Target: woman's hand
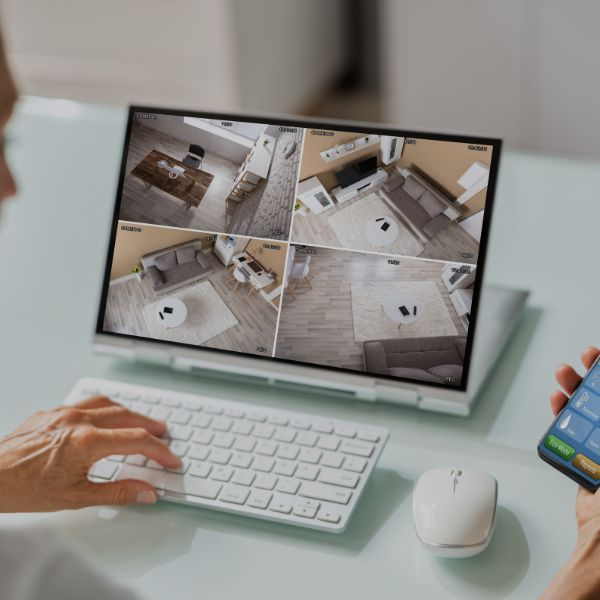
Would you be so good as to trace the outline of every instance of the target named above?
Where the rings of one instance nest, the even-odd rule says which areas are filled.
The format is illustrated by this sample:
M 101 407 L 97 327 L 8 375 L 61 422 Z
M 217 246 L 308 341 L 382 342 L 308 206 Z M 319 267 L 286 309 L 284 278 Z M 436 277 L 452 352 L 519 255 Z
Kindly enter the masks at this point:
M 150 504 L 157 501 L 154 486 L 141 481 L 129 480 L 94 484 L 87 479 L 89 469 L 97 461 L 109 455 L 141 454 L 169 468 L 180 466 L 180 461 L 159 438 L 167 432 L 166 424 L 132 412 L 104 397 L 93 397 L 72 406 L 36 413 L 11 434 L 0 439 L 0 512 L 33 512 L 52 511 L 96 505 L 123 505 L 133 503 Z

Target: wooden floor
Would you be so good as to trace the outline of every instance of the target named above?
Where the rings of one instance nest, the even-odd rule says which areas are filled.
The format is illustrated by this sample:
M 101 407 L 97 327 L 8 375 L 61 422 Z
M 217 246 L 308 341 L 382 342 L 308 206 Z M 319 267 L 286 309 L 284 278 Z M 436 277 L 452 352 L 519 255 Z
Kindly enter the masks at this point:
M 254 354 L 270 356 L 273 350 L 277 318 L 277 311 L 256 291 L 251 296 L 247 296 L 247 290 L 241 287 L 234 291 L 234 284 L 228 283 L 232 276 L 212 253 L 210 258 L 215 271 L 207 278 L 240 323 L 206 342 L 205 346 Z M 104 330 L 146 337 L 149 337 L 142 313 L 141 307 L 154 302 L 156 298 L 146 278 L 139 282 L 136 278 L 111 285 L 109 289 L 104 324 Z M 260 347 L 265 348 L 264 352 L 258 351 Z M 195 282 L 188 287 L 192 287 L 200 282 Z
M 130 142 L 120 215 L 121 219 L 136 222 L 171 226 L 213 232 L 226 232 L 226 199 L 232 189 L 237 170 L 240 165 L 210 153 L 206 152 L 202 165 L 202 170 L 213 174 L 214 178 L 199 207 L 187 209 L 186 203 L 167 193 L 154 187 L 148 190 L 141 179 L 131 175 L 131 171 L 139 164 L 150 151 L 156 149 L 180 161 L 188 152 L 189 144 L 158 131 L 142 125 L 134 124 Z
M 311 290 L 308 286 L 298 288 L 294 293 L 297 300 L 292 300 L 289 294 L 284 294 L 275 356 L 331 366 L 363 371 L 362 344 L 354 341 L 354 335 L 350 287 L 352 282 L 431 281 L 435 283 L 458 332 L 464 331 L 441 279 L 444 264 L 417 259 L 403 259 L 400 266 L 389 265 L 386 256 L 322 249 L 315 249 L 317 253 L 312 256 L 310 272 L 314 277 Z
M 381 201 L 385 203 L 383 196 L 379 192 L 380 186 L 376 186 L 363 192 L 356 197 L 341 204 L 336 203 L 333 207 L 320 214 L 309 212 L 304 216 L 294 215 L 292 227 L 292 241 L 299 243 L 329 246 L 335 248 L 344 248 L 329 224 L 329 217 L 346 209 L 356 202 L 359 202 L 368 195 L 375 193 L 380 197 Z M 479 247 L 478 243 L 456 223 L 450 223 L 445 229 L 438 233 L 434 239 L 424 242 L 415 233 L 414 236 L 425 248 L 417 257 L 454 262 L 466 262 L 472 264 L 477 262 Z M 392 211 L 399 221 L 406 222 L 396 211 Z M 462 253 L 472 254 L 472 258 L 466 258 Z M 407 228 L 412 231 L 408 223 Z M 391 171 L 390 176 L 395 175 Z

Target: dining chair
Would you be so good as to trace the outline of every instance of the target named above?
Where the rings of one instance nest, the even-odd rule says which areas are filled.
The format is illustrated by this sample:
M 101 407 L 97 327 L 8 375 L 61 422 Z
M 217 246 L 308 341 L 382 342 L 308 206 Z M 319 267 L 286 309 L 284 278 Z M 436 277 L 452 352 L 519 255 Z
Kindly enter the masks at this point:
M 202 163 L 205 155 L 205 151 L 203 147 L 194 143 L 189 146 L 189 153 L 184 157 L 182 162 L 196 169 L 201 169 Z

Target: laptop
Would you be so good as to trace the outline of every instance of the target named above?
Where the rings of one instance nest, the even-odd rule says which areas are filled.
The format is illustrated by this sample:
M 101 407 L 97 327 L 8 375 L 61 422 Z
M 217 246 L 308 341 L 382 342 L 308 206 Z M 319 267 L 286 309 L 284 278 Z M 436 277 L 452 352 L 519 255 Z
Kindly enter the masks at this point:
M 285 388 L 291 386 L 359 399 L 409 405 L 420 409 L 468 415 L 477 394 L 511 333 L 528 293 L 482 286 L 501 145 L 498 139 L 399 130 L 381 125 L 293 118 L 221 114 L 142 107 L 130 107 L 95 337 L 95 350 L 208 375 L 235 376 Z M 101 480 L 129 476 L 150 477 L 168 498 L 333 531 L 343 531 L 388 435 L 385 430 L 302 415 L 249 407 L 99 380 L 81 380 L 68 401 L 92 391 L 104 391 L 134 409 L 172 421 L 174 446 L 190 461 L 187 473 L 166 473 L 136 457 L 117 457 L 98 466 L 95 473 Z M 253 470 L 243 452 L 269 471 Z M 251 444 L 241 439 L 249 429 L 258 433 Z M 220 474 L 215 483 L 207 469 Z M 250 478 L 264 484 L 256 489 Z

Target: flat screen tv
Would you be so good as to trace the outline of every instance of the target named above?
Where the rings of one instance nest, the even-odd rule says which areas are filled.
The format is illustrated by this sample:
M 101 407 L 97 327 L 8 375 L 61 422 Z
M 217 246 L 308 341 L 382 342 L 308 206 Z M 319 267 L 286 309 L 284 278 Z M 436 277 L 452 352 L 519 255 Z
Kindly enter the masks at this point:
M 373 156 L 358 162 L 354 163 L 335 173 L 339 183 L 342 188 L 347 187 L 371 175 L 377 171 L 377 157 Z

